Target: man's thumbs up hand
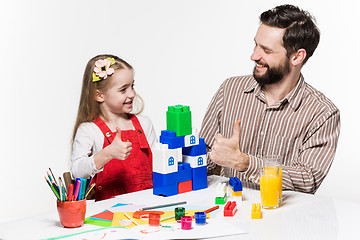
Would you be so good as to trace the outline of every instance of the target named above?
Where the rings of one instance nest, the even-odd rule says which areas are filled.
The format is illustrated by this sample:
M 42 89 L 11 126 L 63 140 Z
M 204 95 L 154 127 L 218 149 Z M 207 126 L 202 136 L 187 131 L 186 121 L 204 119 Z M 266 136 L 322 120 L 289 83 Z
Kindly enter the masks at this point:
M 222 166 L 233 168 L 239 171 L 244 171 L 248 168 L 249 164 L 249 157 L 247 154 L 240 152 L 240 118 L 235 122 L 233 133 L 231 137 L 227 139 L 220 133 L 216 134 L 214 143 L 212 147 L 212 150 L 210 154 L 210 159 L 215 163 Z

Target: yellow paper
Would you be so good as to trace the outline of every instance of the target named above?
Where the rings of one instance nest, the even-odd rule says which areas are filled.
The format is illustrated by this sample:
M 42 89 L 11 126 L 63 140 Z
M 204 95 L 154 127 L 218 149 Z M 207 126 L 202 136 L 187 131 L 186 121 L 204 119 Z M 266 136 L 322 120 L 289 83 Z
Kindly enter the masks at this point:
M 129 220 L 124 214 L 123 212 L 115 212 L 113 218 L 112 225 L 110 226 L 118 226 L 122 227 L 131 228 L 136 226 L 133 222 L 128 226 L 124 226 L 120 225 L 120 220 Z M 175 214 L 174 211 L 164 211 L 164 215 L 163 213 L 160 217 L 160 224 L 172 223 L 176 222 L 175 217 L 162 221 L 161 220 L 161 219 L 172 216 Z M 126 212 L 132 219 L 134 221 L 140 225 L 144 225 L 148 224 L 148 220 L 147 219 L 144 221 L 140 219 L 138 219 L 132 218 L 134 212 Z M 205 210 L 186 210 L 187 213 L 184 215 L 189 216 L 194 216 L 195 212 L 203 211 Z M 207 218 L 210 218 L 210 213 L 207 213 Z

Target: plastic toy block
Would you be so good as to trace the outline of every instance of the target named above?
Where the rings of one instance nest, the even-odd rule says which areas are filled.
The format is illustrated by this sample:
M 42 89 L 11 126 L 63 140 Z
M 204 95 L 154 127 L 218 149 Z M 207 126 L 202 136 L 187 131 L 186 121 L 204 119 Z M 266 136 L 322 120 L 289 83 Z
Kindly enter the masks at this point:
M 206 155 L 206 145 L 204 141 L 204 138 L 199 138 L 199 144 L 193 146 L 185 147 L 182 149 L 182 153 L 183 155 L 192 156 Z
M 178 170 L 178 162 L 182 162 L 182 153 L 181 149 L 169 149 L 167 144 L 156 143 L 153 148 L 152 150 L 153 156 L 153 172 L 156 172 L 165 174 L 175 172 L 179 171 Z
M 230 177 L 229 181 L 229 185 L 235 193 L 237 191 L 242 191 L 242 184 L 240 180 L 238 179 L 240 178 L 234 177 Z
M 161 187 L 176 184 L 176 187 L 179 182 L 179 173 L 177 172 L 165 174 L 157 173 L 158 172 L 153 172 L 153 187 Z
M 202 167 L 194 168 L 191 169 L 192 173 L 192 186 L 193 190 L 198 190 L 202 189 L 207 188 L 207 166 Z
M 199 136 L 196 129 L 191 132 L 194 132 L 190 135 L 188 135 L 184 136 L 184 147 L 187 147 L 197 145 L 199 144 Z
M 153 187 L 153 194 L 155 195 L 168 197 L 169 196 L 177 195 L 178 193 L 178 184 L 172 184 L 172 185 Z
M 178 163 L 178 178 L 178 182 L 183 182 L 187 181 L 192 180 L 192 170 L 189 163 L 180 163 L 182 162 Z
M 193 168 L 202 167 L 207 165 L 207 161 L 206 154 L 205 155 L 195 156 L 191 156 L 183 155 L 182 160 L 182 161 L 190 164 L 191 168 Z
M 225 204 L 227 200 L 226 183 L 218 183 L 217 188 L 216 186 L 215 197 L 216 195 L 215 200 L 215 204 Z
M 207 188 L 207 169 L 206 146 L 203 138 L 200 138 L 196 129 L 192 132 L 190 107 L 177 104 L 176 106 L 169 106 L 166 113 L 167 123 L 167 130 L 161 131 L 160 140 L 152 149 L 153 155 L 153 195 L 170 196 L 185 192 Z M 227 194 L 224 201 L 224 194 L 219 202 L 226 202 Z
M 224 197 L 216 197 L 215 200 L 215 204 L 222 205 L 224 205 L 226 203 L 227 199 L 227 195 L 225 193 Z
M 216 187 L 215 194 L 216 197 L 224 197 L 225 194 L 226 196 L 226 183 L 218 183 Z
M 167 126 L 167 130 L 176 132 L 176 136 L 180 136 L 191 135 L 192 133 L 191 112 L 189 106 L 177 105 L 175 106 L 168 106 L 168 111 L 166 112 Z
M 168 144 L 168 148 L 171 149 L 181 148 L 185 146 L 185 137 L 183 136 L 176 136 L 176 135 L 175 131 L 162 130 L 161 132 L 160 139 L 160 143 L 167 144 Z
M 242 197 L 242 191 L 235 191 L 237 192 L 233 191 L 233 189 L 229 186 L 228 190 L 229 189 L 228 193 L 229 191 L 229 195 L 233 196 L 234 197 Z
M 187 181 L 178 183 L 178 192 L 179 194 L 192 191 L 192 180 Z
M 251 219 L 261 219 L 262 217 L 261 208 L 260 203 L 253 203 L 252 206 L 251 215 Z
M 237 209 L 236 202 L 234 201 L 231 201 L 227 202 L 227 203 L 224 208 L 224 216 L 232 216 L 230 217 L 234 216 L 237 211 Z

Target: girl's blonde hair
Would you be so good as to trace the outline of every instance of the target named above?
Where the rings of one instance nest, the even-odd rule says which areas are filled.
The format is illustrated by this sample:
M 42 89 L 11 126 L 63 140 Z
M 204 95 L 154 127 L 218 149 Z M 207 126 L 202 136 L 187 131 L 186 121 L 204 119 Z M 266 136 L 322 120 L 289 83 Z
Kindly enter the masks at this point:
M 110 66 L 115 70 L 128 69 L 133 71 L 133 68 L 130 64 L 116 56 L 108 54 L 102 54 L 90 59 L 86 66 L 84 74 L 80 99 L 77 116 L 73 131 L 72 142 L 74 141 L 77 130 L 80 124 L 84 122 L 92 122 L 101 114 L 100 107 L 100 103 L 95 100 L 96 90 L 102 92 L 106 91 L 107 88 L 111 79 L 111 75 L 106 78 L 99 81 L 93 82 L 93 74 L 96 60 L 105 59 L 109 57 L 115 59 L 115 63 Z M 134 107 L 132 113 L 136 114 L 140 113 L 143 109 L 143 102 L 140 96 L 136 95 L 134 102 Z

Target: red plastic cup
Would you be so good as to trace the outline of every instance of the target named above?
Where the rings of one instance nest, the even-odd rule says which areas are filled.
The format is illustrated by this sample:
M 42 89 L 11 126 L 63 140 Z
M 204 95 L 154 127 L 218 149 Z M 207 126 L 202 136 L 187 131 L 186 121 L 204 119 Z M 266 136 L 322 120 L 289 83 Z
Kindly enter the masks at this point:
M 80 227 L 84 222 L 86 210 L 86 199 L 82 199 L 84 200 L 76 201 L 57 201 L 57 208 L 61 224 L 65 227 L 69 228 L 73 228 Z

